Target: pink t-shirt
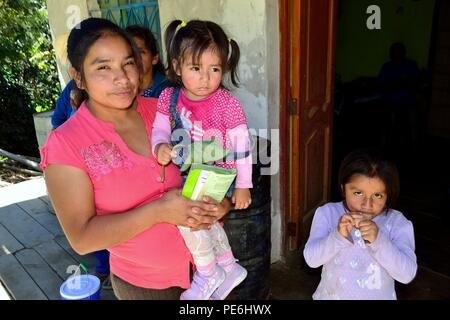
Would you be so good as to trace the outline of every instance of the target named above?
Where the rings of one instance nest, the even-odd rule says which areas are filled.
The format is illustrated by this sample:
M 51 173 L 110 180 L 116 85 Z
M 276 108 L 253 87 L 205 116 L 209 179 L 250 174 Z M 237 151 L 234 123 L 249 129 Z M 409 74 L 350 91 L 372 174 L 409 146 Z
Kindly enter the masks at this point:
M 113 124 L 96 118 L 83 103 L 73 117 L 50 134 L 45 145 L 41 150 L 41 166 L 44 170 L 48 164 L 63 164 L 76 167 L 86 172 L 89 176 L 93 185 L 95 205 L 98 215 L 121 213 L 159 199 L 168 189 L 181 187 L 181 180 L 178 168 L 172 164 L 165 167 L 165 181 L 161 183 L 161 167 L 153 156 L 145 157 L 131 151 L 116 131 Z M 157 224 L 127 241 L 109 248 L 111 272 L 128 282 L 139 287 L 161 289 L 176 286 L 186 288 L 190 287 L 189 264 L 192 258 L 176 226 L 165 223 Z M 157 99 L 151 98 L 137 97 L 137 110 L 145 123 L 149 142 L 152 134 L 152 126 L 155 116 Z

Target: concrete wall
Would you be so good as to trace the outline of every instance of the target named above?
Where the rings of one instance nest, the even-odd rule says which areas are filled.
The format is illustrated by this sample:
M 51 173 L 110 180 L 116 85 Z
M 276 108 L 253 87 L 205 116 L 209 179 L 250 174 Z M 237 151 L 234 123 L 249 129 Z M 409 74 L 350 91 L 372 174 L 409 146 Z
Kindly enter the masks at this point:
M 62 89 L 70 79 L 68 71 L 69 64 L 66 58 L 66 38 L 74 26 L 81 21 L 89 17 L 89 11 L 99 7 L 96 0 L 47 0 L 47 4 L 48 16 L 53 45 L 57 54 L 57 60 L 58 74 Z
M 241 57 L 239 68 L 240 88 L 232 88 L 232 92 L 241 102 L 246 112 L 249 128 L 256 129 L 256 134 L 263 137 L 268 137 L 272 143 L 272 167 L 276 173 L 278 166 L 278 154 L 277 149 L 279 144 L 278 135 L 271 135 L 271 128 L 278 129 L 279 101 L 279 38 L 278 5 L 276 0 L 189 0 L 159 0 L 161 30 L 164 34 L 167 24 L 174 19 L 190 20 L 195 18 L 214 21 L 223 27 L 228 36 L 236 40 L 240 47 Z M 281 252 L 281 220 L 279 200 L 279 180 L 278 175 L 272 175 L 272 261 L 279 260 Z
M 279 126 L 280 80 L 279 66 L 280 60 L 279 33 L 279 14 L 278 1 L 268 0 L 266 3 L 266 20 L 265 32 L 267 36 L 266 45 L 267 100 L 268 104 L 267 108 L 268 112 L 268 128 L 275 129 L 272 133 L 278 133 Z M 281 184 L 279 172 L 279 134 L 270 134 L 270 138 L 272 142 L 272 172 L 277 174 L 272 175 L 271 183 L 272 209 L 272 226 L 271 230 L 272 240 L 272 249 L 271 256 L 273 262 L 279 260 L 281 256 L 283 228 L 282 227 L 282 214 L 280 208 L 280 184 Z

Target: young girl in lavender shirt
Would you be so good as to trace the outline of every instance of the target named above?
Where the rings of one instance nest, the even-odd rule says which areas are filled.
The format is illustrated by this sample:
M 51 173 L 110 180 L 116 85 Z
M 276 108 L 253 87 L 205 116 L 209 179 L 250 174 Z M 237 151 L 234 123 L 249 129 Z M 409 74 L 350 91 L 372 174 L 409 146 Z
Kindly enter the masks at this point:
M 342 202 L 330 203 L 318 208 L 314 217 L 309 238 L 304 249 L 304 257 L 309 266 L 315 268 L 323 265 L 321 281 L 313 296 L 314 300 L 328 300 L 335 299 L 354 300 L 358 299 L 367 300 L 396 299 L 395 280 L 405 284 L 410 282 L 415 276 L 417 269 L 413 228 L 412 224 L 401 212 L 391 209 L 399 194 L 399 183 L 398 172 L 394 165 L 384 159 L 374 151 L 356 151 L 349 154 L 342 162 L 339 173 L 339 182 L 343 198 Z

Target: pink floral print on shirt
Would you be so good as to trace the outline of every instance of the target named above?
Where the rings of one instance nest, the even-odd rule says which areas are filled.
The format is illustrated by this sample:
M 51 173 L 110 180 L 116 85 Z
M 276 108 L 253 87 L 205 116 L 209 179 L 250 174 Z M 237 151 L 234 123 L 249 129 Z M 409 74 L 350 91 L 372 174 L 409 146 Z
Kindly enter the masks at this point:
M 97 181 L 101 179 L 104 176 L 112 172 L 113 169 L 122 168 L 129 170 L 133 167 L 133 163 L 122 153 L 117 145 L 108 141 L 103 141 L 98 144 L 94 144 L 82 150 L 81 153 L 85 163 L 89 170 L 91 177 Z

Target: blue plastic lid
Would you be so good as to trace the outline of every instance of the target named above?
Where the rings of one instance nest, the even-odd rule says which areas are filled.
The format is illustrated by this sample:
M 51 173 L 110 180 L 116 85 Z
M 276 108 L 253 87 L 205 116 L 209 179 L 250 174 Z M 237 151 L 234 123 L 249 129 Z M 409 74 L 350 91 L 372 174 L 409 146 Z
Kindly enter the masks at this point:
M 78 300 L 86 298 L 95 294 L 100 288 L 100 282 L 99 278 L 93 275 L 77 275 L 69 277 L 61 286 L 60 289 L 60 293 L 61 297 L 67 300 Z

